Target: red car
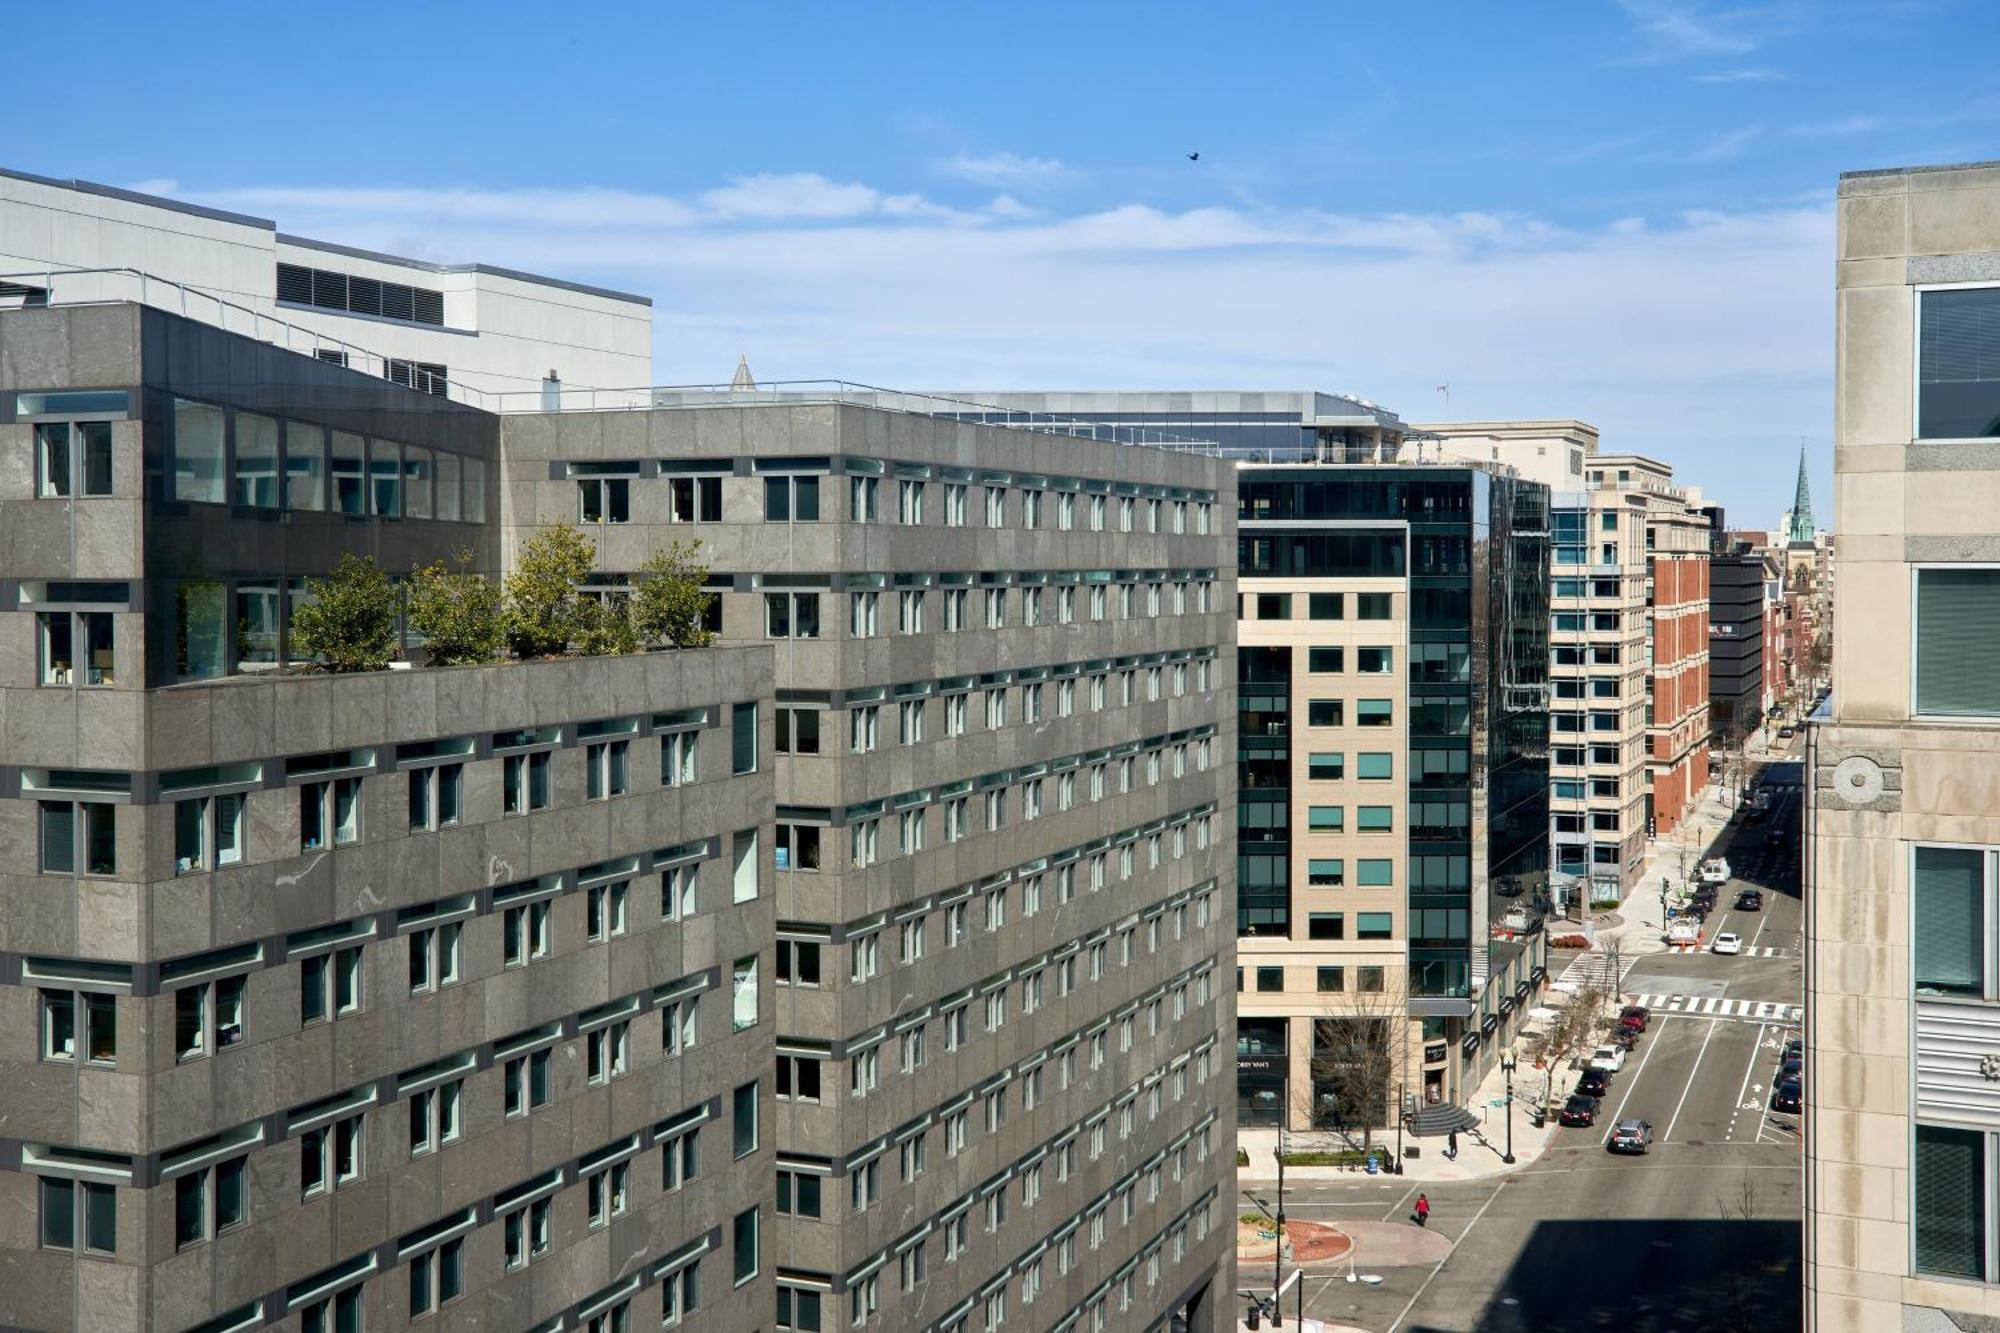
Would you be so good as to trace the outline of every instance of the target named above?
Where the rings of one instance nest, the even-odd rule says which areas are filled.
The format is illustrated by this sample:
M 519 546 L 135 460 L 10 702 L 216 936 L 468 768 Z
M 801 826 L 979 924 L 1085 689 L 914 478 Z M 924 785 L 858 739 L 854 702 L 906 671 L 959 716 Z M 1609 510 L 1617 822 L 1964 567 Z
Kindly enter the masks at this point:
M 1629 1005 L 1621 1011 L 1619 1022 L 1621 1028 L 1642 1032 L 1646 1030 L 1649 1018 L 1649 1009 L 1638 1005 Z

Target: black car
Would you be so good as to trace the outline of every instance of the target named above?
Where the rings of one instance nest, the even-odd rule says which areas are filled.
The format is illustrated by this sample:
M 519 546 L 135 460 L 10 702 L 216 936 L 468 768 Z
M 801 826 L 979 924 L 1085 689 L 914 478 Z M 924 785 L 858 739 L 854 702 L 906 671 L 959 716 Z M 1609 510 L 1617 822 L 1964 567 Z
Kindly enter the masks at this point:
M 1786 1041 L 1782 1049 L 1781 1059 L 1788 1060 L 1802 1055 L 1803 1044 L 1801 1038 L 1793 1038 Z
M 1778 1075 L 1778 1082 L 1782 1083 L 1787 1080 L 1794 1080 L 1801 1077 L 1803 1064 L 1801 1055 L 1789 1054 L 1782 1057 Z
M 1559 1115 L 1559 1123 L 1564 1126 L 1594 1126 L 1601 1098 L 1595 1096 L 1573 1095 L 1567 1099 Z
M 1746 822 L 1753 823 L 1761 822 L 1768 817 L 1768 813 L 1762 806 L 1751 806 L 1746 815 Z
M 1761 891 L 1754 889 L 1744 889 L 1738 895 L 1735 902 L 1735 910 L 1742 911 L 1761 911 L 1763 900 Z
M 1573 1095 L 1592 1098 L 1601 1098 L 1608 1093 L 1610 1085 L 1610 1074 L 1602 1069 L 1586 1069 L 1580 1077 Z
M 1802 1080 L 1797 1076 L 1781 1080 L 1774 1089 L 1771 1098 L 1771 1109 L 1778 1112 L 1799 1113 L 1802 1109 Z

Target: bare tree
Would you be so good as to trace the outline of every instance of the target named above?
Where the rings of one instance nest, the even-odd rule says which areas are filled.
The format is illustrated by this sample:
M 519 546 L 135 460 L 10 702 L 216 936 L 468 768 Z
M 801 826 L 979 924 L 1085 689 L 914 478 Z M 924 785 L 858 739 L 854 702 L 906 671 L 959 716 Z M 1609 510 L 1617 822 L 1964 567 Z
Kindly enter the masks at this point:
M 1408 1023 L 1401 995 L 1384 990 L 1351 993 L 1340 1015 L 1314 1018 L 1311 1067 L 1314 1127 L 1349 1134 L 1357 1128 L 1361 1133 L 1364 1150 L 1372 1146 L 1373 1131 L 1390 1123 L 1390 1107 Z

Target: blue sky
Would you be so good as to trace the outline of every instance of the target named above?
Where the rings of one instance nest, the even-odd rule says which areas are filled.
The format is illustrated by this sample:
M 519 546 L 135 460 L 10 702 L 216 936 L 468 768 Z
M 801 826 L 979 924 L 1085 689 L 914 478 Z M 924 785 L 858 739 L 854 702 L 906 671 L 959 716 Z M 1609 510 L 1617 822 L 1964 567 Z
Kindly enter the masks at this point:
M 1602 428 L 1605 447 L 1655 453 L 1730 506 L 1732 522 L 1771 526 L 1788 500 L 1801 436 L 1812 450 L 1817 511 L 1831 518 L 1831 196 L 1841 169 L 2000 157 L 2000 81 L 1990 57 L 2000 20 L 1990 2 L 1705 5 L 1688 0 L 1398 5 L 1041 4 L 379 5 L 38 6 L 9 14 L 15 49 L 53 53 L 61 75 L 0 85 L 0 164 L 165 192 L 275 218 L 285 230 L 435 259 L 483 260 L 640 291 L 654 297 L 659 382 L 726 379 L 741 352 L 762 379 L 837 377 L 912 388 L 1313 387 L 1368 396 L 1408 418 L 1459 417 L 1580 416 Z

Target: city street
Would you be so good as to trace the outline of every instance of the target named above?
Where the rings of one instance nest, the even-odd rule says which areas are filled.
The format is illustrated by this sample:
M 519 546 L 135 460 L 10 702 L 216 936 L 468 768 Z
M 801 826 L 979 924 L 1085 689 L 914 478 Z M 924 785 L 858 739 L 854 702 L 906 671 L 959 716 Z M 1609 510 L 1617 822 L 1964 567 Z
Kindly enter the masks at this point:
M 1442 1260 L 1371 1264 L 1371 1252 L 1402 1260 L 1387 1228 L 1406 1226 L 1416 1186 L 1407 1180 L 1320 1183 L 1287 1191 L 1287 1213 L 1302 1219 L 1357 1226 L 1354 1271 L 1379 1275 L 1381 1283 L 1348 1282 L 1346 1261 L 1306 1276 L 1306 1313 L 1380 1333 L 1426 1330 L 1626 1329 L 1635 1332 L 1796 1327 L 1799 1319 L 1799 1161 L 1796 1117 L 1769 1111 L 1773 1074 L 1784 1039 L 1795 1034 L 1801 982 L 1798 877 L 1799 765 L 1782 761 L 1766 769 L 1768 817 L 1731 824 L 1724 849 L 1735 875 L 1704 927 L 1704 939 L 1732 930 L 1745 940 L 1740 956 L 1667 952 L 1632 961 L 1620 989 L 1653 1008 L 1651 1024 L 1611 1086 L 1598 1127 L 1562 1129 L 1540 1161 L 1511 1176 L 1430 1186 L 1431 1229 L 1454 1244 Z M 1602 1147 L 1611 1124 L 1624 1117 L 1650 1121 L 1656 1142 L 1645 1156 L 1615 1157 Z M 1765 891 L 1762 911 L 1735 911 L 1736 893 L 1751 886 Z M 1245 1269 L 1238 1286 L 1269 1289 L 1267 1274 Z M 1567 1068 L 1554 1075 L 1557 1106 L 1576 1078 Z M 1550 961 L 1555 974 L 1568 962 L 1564 954 Z

